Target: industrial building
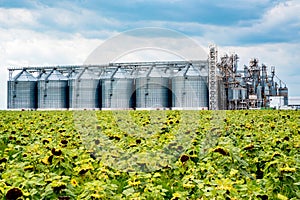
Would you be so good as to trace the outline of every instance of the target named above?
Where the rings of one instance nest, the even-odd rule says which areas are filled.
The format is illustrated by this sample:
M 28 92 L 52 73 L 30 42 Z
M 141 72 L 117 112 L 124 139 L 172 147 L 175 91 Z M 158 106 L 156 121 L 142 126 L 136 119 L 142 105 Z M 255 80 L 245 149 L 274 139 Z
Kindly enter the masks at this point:
M 111 109 L 195 109 L 200 110 L 209 109 L 213 110 L 226 109 L 255 109 L 265 107 L 270 107 L 270 100 L 274 97 L 280 97 L 283 101 L 283 105 L 288 105 L 288 89 L 283 81 L 276 76 L 274 66 L 269 73 L 266 65 L 259 65 L 258 59 L 252 59 L 248 66 L 244 66 L 243 70 L 238 69 L 238 58 L 236 54 L 222 56 L 219 60 L 216 46 L 210 46 L 208 60 L 187 61 L 151 62 L 111 63 L 104 65 L 61 66 L 27 67 L 9 67 L 8 91 L 8 109 L 100 109 L 104 110 Z

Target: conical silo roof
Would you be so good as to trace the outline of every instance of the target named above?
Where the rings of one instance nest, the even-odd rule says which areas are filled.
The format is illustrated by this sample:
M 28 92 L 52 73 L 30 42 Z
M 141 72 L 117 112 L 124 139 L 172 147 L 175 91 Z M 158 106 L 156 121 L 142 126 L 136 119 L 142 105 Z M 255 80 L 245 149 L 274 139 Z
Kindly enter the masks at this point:
M 116 69 L 107 69 L 105 70 L 104 70 L 100 76 L 100 79 L 111 79 L 113 75 L 113 73 L 114 73 Z
M 140 75 L 140 77 L 169 77 L 168 74 L 166 74 L 163 70 L 163 69 L 155 67 L 156 66 L 154 66 L 150 68 L 147 72 Z
M 81 72 L 76 75 L 76 78 L 79 79 L 89 79 L 87 80 L 94 79 L 99 79 L 99 77 L 91 70 L 87 68 L 84 68 Z
M 60 72 L 55 69 L 47 76 L 47 78 L 45 79 L 50 80 L 68 80 L 68 78 L 66 77 Z
M 193 76 L 199 76 L 201 75 L 199 71 L 200 70 L 197 70 L 194 66 L 190 65 L 188 65 L 185 67 L 174 76 L 184 76 L 184 77 L 188 76 L 192 77 Z
M 122 68 L 118 68 L 116 72 L 114 73 L 112 78 L 121 79 L 131 78 L 128 76 L 130 76 L 129 73 Z
M 48 74 L 49 73 L 46 73 L 45 71 L 43 72 L 40 74 L 39 73 L 38 80 L 45 80 L 47 78 Z
M 76 77 L 78 73 L 77 71 L 73 70 L 68 74 L 67 78 L 68 77 L 70 79 L 72 79 L 76 78 Z
M 32 75 L 25 70 L 22 70 L 21 72 L 16 75 L 13 79 L 13 81 L 36 81 L 37 79 Z

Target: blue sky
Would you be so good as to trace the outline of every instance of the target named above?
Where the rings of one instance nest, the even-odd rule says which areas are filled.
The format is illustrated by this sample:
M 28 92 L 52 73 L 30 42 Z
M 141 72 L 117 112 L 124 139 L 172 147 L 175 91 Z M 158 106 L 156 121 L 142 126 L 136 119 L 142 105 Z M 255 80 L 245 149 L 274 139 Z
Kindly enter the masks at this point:
M 240 55 L 240 67 L 248 63 L 251 58 L 255 57 L 268 66 L 276 66 L 277 75 L 289 86 L 291 96 L 300 96 L 298 88 L 300 84 L 300 71 L 298 66 L 300 62 L 300 17 L 299 13 L 300 7 L 300 1 L 296 0 L 287 1 L 279 0 L 187 0 L 133 0 L 129 1 L 79 0 L 68 1 L 64 0 L 57 1 L 53 0 L 0 0 L 0 87 L 1 91 L 0 109 L 6 108 L 6 82 L 8 78 L 7 66 L 82 64 L 91 52 L 108 39 L 121 33 L 135 28 L 152 27 L 166 28 L 182 33 L 196 41 L 202 47 L 207 50 L 209 44 L 213 43 L 217 45 L 221 55 L 226 52 L 234 52 Z

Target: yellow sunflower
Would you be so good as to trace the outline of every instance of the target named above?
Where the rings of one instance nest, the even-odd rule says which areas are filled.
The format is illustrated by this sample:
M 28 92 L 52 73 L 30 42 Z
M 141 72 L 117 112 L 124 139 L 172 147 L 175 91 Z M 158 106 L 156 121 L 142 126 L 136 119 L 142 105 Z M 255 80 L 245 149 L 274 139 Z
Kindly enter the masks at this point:
M 75 188 L 78 184 L 77 181 L 75 179 L 71 179 L 71 183 Z

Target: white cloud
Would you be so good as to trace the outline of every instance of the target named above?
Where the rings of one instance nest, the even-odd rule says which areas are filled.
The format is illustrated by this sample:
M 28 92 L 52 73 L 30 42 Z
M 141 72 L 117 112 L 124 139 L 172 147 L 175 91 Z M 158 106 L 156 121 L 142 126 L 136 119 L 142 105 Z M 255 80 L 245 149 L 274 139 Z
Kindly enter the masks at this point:
M 12 8 L 8 9 L 0 8 L 0 28 L 1 26 L 12 27 L 17 27 L 34 26 L 38 23 L 36 23 L 36 18 L 30 10 L 17 8 Z
M 300 6 L 300 2 L 298 1 L 292 0 L 294 1 L 289 1 L 281 3 L 277 5 L 271 9 L 266 13 L 262 19 L 262 23 L 263 21 L 265 25 L 269 25 L 271 27 L 282 25 L 287 22 L 290 23 L 296 22 L 299 29 L 300 17 L 299 12 Z
M 61 29 L 66 28 L 64 29 L 79 28 L 85 28 L 91 25 L 98 27 L 102 25 L 103 26 L 110 26 L 108 27 L 120 26 L 121 24 L 120 22 L 112 18 L 107 17 L 103 16 L 96 12 L 81 8 L 75 8 L 71 9 L 65 8 L 56 8 L 47 7 L 36 10 L 33 11 L 38 18 L 39 22 L 43 24 L 44 25 L 52 25 L 56 27 L 47 27 L 49 28 L 53 28 L 57 27 Z
M 30 29 L 38 31 L 43 32 L 51 30 L 55 30 L 65 32 L 78 32 L 87 30 L 96 30 L 100 28 L 117 27 L 121 26 L 123 24 L 117 20 L 106 16 L 102 16 L 101 13 L 82 8 L 76 7 L 71 8 L 69 7 L 57 7 L 39 6 L 35 9 L 11 8 L 0 8 L 0 28 L 14 29 L 18 28 L 23 29 Z
M 85 63 L 92 64 L 103 64 L 115 61 L 117 59 L 126 54 L 132 54 L 133 52 L 137 53 L 142 51 L 147 50 L 148 53 L 157 51 L 157 54 L 162 54 L 162 52 L 167 52 L 170 54 L 177 55 L 174 57 L 180 57 L 187 60 L 203 59 L 207 59 L 207 54 L 199 44 L 190 38 L 178 32 L 169 29 L 155 28 L 143 28 L 139 29 L 135 29 L 116 36 L 111 38 L 107 40 L 96 49 L 91 55 Z M 161 58 L 161 55 L 157 56 Z M 146 55 L 142 53 L 141 55 Z
M 192 23 L 184 23 L 172 22 L 160 22 L 160 24 L 167 25 L 175 28 L 178 30 L 198 30 L 201 35 L 205 38 L 212 41 L 223 44 L 233 44 L 244 43 L 249 44 L 254 43 L 258 44 L 262 43 L 279 42 L 289 42 L 300 41 L 300 15 L 298 14 L 300 9 L 300 1 L 295 0 L 291 1 L 286 1 L 282 3 L 279 3 L 272 7 L 264 13 L 260 19 L 247 21 L 241 21 L 235 26 L 226 26 L 210 24 Z
M 5 109 L 7 101 L 6 86 L 8 78 L 8 72 L 7 67 L 34 66 L 57 65 L 62 65 L 83 64 L 83 63 L 87 57 L 102 41 L 97 39 L 87 39 L 78 34 L 65 36 L 63 39 L 43 34 L 28 30 L 14 29 L 6 30 L 0 29 L 0 39 L 1 37 L 0 46 L 0 86 L 1 90 L 0 103 L 0 109 Z

